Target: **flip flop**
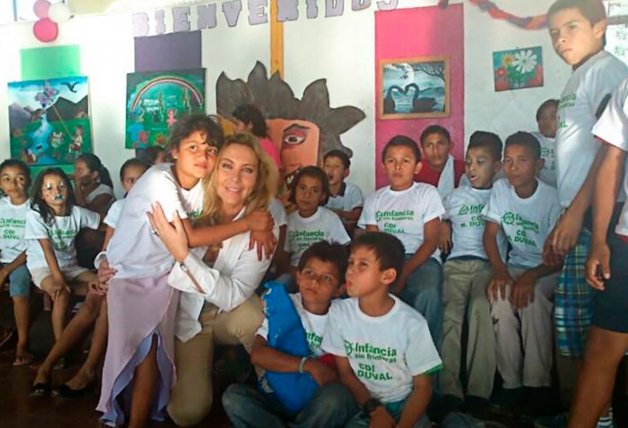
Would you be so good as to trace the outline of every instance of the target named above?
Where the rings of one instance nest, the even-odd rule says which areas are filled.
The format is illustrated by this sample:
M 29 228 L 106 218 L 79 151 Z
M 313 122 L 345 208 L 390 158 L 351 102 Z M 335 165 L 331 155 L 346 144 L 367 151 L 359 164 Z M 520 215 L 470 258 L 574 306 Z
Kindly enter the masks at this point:
M 94 388 L 94 382 L 93 382 L 83 388 L 77 389 L 72 389 L 68 386 L 66 384 L 62 384 L 57 390 L 53 391 L 53 396 L 57 396 L 65 398 L 80 398 L 86 395 L 91 392 Z
M 31 388 L 31 390 L 30 395 L 33 397 L 37 397 L 46 396 L 50 395 L 51 388 L 50 383 L 35 383 Z
M 28 365 L 32 363 L 34 359 L 34 355 L 29 352 L 24 355 L 18 356 L 16 355 L 15 359 L 13 362 L 13 366 L 16 367 Z
M 7 342 L 11 340 L 14 334 L 14 331 L 12 330 L 4 329 L 5 334 L 0 341 L 0 348 L 2 348 Z

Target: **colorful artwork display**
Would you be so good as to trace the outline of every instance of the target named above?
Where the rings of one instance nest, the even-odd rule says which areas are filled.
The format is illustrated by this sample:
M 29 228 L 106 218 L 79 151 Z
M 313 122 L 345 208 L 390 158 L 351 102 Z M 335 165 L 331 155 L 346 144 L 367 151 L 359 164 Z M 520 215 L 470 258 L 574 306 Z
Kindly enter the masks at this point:
M 543 86 L 543 75 L 542 48 L 541 46 L 493 52 L 494 87 L 496 91 L 504 91 L 509 90 Z
M 127 78 L 127 93 L 126 148 L 144 148 L 154 146 L 166 146 L 169 128 L 182 116 L 191 113 L 205 111 L 205 69 L 166 72 L 144 73 L 128 73 Z
M 71 169 L 74 161 L 79 154 L 93 151 L 88 102 L 88 79 L 84 76 L 75 76 L 55 79 L 8 83 L 10 142 L 11 157 L 21 159 L 33 167 L 59 166 Z
M 447 57 L 439 56 L 410 58 L 391 60 L 383 60 L 380 64 L 380 79 L 381 85 L 380 92 L 379 119 L 411 119 L 425 117 L 433 118 L 440 117 L 447 117 L 449 113 L 449 61 Z

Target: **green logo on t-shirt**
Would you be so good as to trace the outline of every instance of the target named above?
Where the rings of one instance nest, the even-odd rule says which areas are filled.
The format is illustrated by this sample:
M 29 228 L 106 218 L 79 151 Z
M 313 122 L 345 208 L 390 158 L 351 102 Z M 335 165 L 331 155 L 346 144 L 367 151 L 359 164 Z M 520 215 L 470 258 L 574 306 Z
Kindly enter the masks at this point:
M 344 345 L 347 356 L 356 359 L 381 360 L 391 363 L 397 362 L 397 351 L 395 348 L 387 347 L 376 347 L 369 343 L 359 343 L 357 342 L 353 343 L 345 340 Z

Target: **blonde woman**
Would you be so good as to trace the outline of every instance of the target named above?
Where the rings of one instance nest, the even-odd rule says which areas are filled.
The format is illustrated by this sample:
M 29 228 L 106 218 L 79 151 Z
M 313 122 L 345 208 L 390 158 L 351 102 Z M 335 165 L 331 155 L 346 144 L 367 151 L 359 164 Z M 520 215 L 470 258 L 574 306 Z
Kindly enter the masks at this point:
M 210 411 L 213 401 L 211 379 L 214 343 L 227 344 L 243 344 L 248 351 L 254 340 L 254 336 L 263 319 L 260 300 L 254 293 L 270 264 L 270 259 L 259 260 L 255 249 L 249 248 L 250 232 L 245 232 L 223 241 L 220 248 L 210 249 L 203 258 L 203 251 L 190 250 L 184 228 L 175 213 L 172 226 L 158 205 L 151 216 L 153 226 L 177 262 L 168 279 L 170 285 L 183 292 L 180 299 L 175 330 L 175 355 L 177 378 L 168 406 L 169 415 L 179 426 L 197 425 Z M 255 209 L 268 206 L 276 188 L 277 173 L 270 158 L 261 149 L 255 137 L 249 134 L 239 134 L 226 138 L 218 157 L 206 191 L 204 212 L 199 221 L 217 225 L 229 223 L 238 219 Z M 279 233 L 275 226 L 275 237 Z

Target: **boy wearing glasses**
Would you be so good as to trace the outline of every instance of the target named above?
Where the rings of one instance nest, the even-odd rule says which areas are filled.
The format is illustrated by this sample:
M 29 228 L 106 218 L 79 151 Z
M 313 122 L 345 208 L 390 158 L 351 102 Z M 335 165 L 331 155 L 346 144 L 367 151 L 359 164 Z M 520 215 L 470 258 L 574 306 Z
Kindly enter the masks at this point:
M 257 333 L 251 354 L 251 362 L 260 369 L 277 372 L 309 372 L 319 386 L 309 403 L 298 414 L 293 414 L 283 407 L 280 402 L 271 395 L 247 384 L 232 384 L 222 396 L 223 406 L 234 427 L 282 427 L 289 421 L 291 427 L 342 427 L 353 414 L 358 412 L 352 396 L 346 388 L 340 384 L 336 369 L 318 359 L 325 353 L 321 348 L 322 337 L 326 327 L 328 310 L 338 303 L 334 300 L 344 292 L 344 280 L 347 263 L 347 251 L 341 244 L 321 241 L 312 245 L 304 252 L 299 261 L 296 277 L 299 293 L 289 295 L 305 330 L 310 351 L 314 358 L 293 356 L 282 352 L 269 346 L 267 342 L 268 331 L 268 319 L 265 319 Z

